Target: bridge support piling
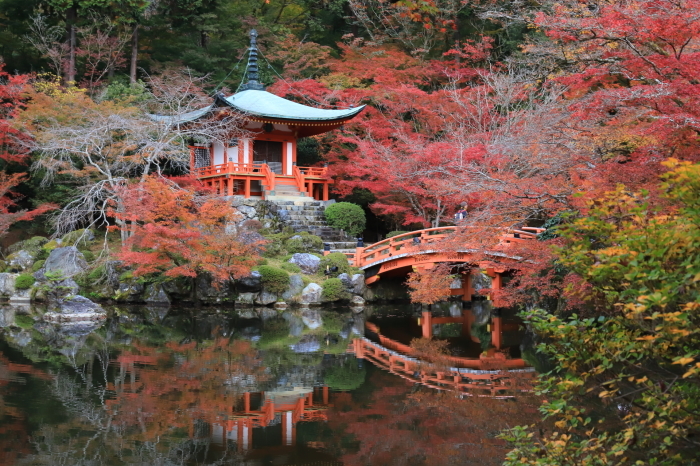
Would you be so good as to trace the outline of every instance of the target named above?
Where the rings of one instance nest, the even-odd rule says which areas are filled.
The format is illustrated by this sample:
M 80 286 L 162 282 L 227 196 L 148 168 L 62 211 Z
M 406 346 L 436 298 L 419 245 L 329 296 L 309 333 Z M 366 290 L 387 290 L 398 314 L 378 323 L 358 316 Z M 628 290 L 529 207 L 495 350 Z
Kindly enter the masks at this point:
M 432 330 L 432 315 L 430 310 L 422 312 L 421 324 L 422 330 L 422 338 L 432 338 L 433 335 Z

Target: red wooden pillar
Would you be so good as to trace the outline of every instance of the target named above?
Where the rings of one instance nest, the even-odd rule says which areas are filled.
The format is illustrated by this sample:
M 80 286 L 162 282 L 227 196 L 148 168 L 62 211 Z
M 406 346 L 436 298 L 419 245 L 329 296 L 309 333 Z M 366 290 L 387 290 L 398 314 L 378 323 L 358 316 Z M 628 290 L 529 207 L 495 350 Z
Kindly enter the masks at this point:
M 323 389 L 323 403 L 324 405 L 328 405 L 329 403 L 329 388 L 328 386 L 324 386 Z
M 243 396 L 244 402 L 244 411 L 245 413 L 249 413 L 250 411 L 250 394 L 249 392 L 245 392 Z
M 423 311 L 421 320 L 422 334 L 423 338 L 432 338 L 433 334 L 432 333 L 432 316 L 430 311 Z
M 462 280 L 462 290 L 463 294 L 462 299 L 463 302 L 468 302 L 472 300 L 473 289 L 471 285 L 472 281 L 471 274 L 469 273 L 464 273 L 461 278 Z
M 310 197 L 314 198 L 314 183 L 311 181 L 309 181 L 308 193 Z
M 233 189 L 235 181 L 232 177 L 229 177 L 227 180 L 227 194 L 228 196 L 232 196 L 233 194 Z
M 323 183 L 323 196 L 322 200 L 324 201 L 328 201 L 329 193 L 329 185 L 326 181 L 326 183 Z
M 492 345 L 497 349 L 501 349 L 502 343 L 502 317 L 492 317 L 491 330 L 492 336 L 491 334 Z
M 250 196 L 250 186 L 251 182 L 249 177 L 246 177 L 245 180 L 244 196 L 245 198 L 249 198 Z

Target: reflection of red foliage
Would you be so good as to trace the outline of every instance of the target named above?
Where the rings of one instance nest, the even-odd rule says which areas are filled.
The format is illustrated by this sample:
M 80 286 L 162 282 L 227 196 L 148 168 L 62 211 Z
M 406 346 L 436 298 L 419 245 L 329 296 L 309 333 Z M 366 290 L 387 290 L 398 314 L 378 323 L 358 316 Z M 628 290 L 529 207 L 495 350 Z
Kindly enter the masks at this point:
M 451 394 L 425 390 L 415 390 L 413 385 L 385 372 L 374 371 L 367 382 L 371 385 L 384 387 L 373 392 L 369 399 L 352 394 L 338 395 L 333 399 L 335 407 L 329 414 L 329 423 L 332 429 L 340 429 L 345 426 L 345 433 L 350 435 L 358 442 L 356 451 L 340 447 L 344 464 L 401 465 L 417 463 L 432 465 L 463 464 L 495 465 L 501 464 L 508 449 L 504 442 L 493 438 L 502 428 L 513 425 L 532 423 L 536 417 L 537 400 L 527 398 L 519 399 L 517 403 L 479 398 L 474 401 L 457 399 Z
M 114 416 L 114 424 L 124 427 L 127 436 L 139 440 L 158 438 L 173 429 L 186 429 L 192 436 L 193 420 L 200 419 L 210 422 L 222 422 L 232 411 L 235 397 L 247 390 L 236 387 L 235 380 L 251 377 L 256 380 L 263 380 L 265 376 L 250 342 L 236 340 L 232 342 L 225 338 L 219 338 L 205 344 L 193 342 L 185 344 L 167 343 L 164 348 L 133 342 L 130 347 L 119 355 L 115 362 L 119 367 L 119 374 L 108 388 L 115 393 L 114 399 L 107 400 L 107 406 Z
M 26 375 L 43 379 L 50 379 L 49 375 L 40 370 L 28 365 L 12 363 L 0 352 L 0 464 L 14 464 L 20 457 L 30 453 L 29 436 L 29 430 L 24 414 L 23 408 L 7 404 L 6 397 L 22 386 L 24 378 L 20 375 Z

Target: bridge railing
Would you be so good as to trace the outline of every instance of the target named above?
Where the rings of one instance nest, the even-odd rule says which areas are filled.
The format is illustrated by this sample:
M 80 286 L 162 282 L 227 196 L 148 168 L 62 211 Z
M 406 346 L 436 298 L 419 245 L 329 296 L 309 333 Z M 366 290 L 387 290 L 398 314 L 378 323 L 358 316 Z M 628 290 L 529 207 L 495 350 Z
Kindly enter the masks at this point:
M 365 248 L 358 248 L 352 258 L 354 267 L 361 267 L 400 254 L 408 253 L 412 249 L 416 249 L 422 245 L 442 240 L 460 228 L 456 226 L 446 226 L 415 231 L 402 234 L 383 240 Z M 499 244 L 517 243 L 534 239 L 546 229 L 534 227 L 522 227 L 518 229 L 501 229 Z

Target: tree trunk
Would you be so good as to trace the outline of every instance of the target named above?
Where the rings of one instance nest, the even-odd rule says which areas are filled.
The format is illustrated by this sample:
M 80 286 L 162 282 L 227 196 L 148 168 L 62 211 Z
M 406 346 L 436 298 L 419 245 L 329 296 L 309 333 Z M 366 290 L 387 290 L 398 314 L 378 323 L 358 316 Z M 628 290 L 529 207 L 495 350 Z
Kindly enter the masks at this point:
M 77 8 L 74 5 L 66 10 L 67 35 L 67 39 L 69 51 L 68 63 L 66 65 L 64 79 L 67 84 L 75 82 L 76 74 L 76 29 L 75 24 L 77 20 Z
M 139 25 L 138 23 L 134 25 L 132 36 L 131 58 L 130 69 L 130 83 L 135 85 L 136 81 L 137 68 L 138 46 L 138 31 Z

